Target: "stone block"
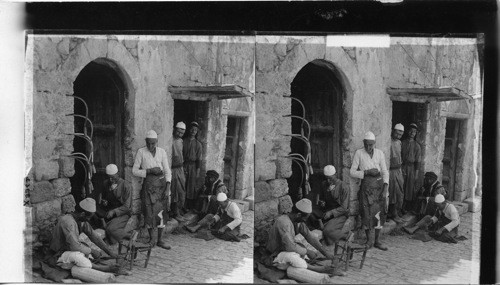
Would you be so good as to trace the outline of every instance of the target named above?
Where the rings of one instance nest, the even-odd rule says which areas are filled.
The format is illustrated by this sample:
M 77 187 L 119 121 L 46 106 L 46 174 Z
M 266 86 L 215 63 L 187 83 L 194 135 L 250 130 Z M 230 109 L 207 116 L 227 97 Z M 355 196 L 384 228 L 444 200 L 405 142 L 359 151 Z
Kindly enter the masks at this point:
M 35 221 L 38 223 L 44 223 L 46 221 L 55 221 L 57 218 L 61 213 L 61 199 L 56 199 L 48 201 L 47 201 L 35 204 L 33 204 L 33 206 L 35 214 Z
M 408 213 L 403 216 L 402 215 L 403 222 L 402 226 L 405 227 L 410 227 L 414 225 L 414 224 L 418 222 L 417 220 L 417 216 L 409 213 Z
M 244 199 L 245 202 L 246 200 L 249 204 L 249 209 L 253 211 L 254 209 L 254 196 L 252 195 L 253 196 L 249 196 Z
M 242 200 L 238 200 L 234 199 L 236 200 L 231 200 L 236 203 L 240 209 L 241 213 L 243 213 L 249 210 L 249 203 L 246 201 Z
M 38 182 L 34 183 L 33 191 L 31 191 L 30 196 L 30 200 L 32 204 L 34 203 L 38 203 L 47 201 L 52 200 L 55 198 L 55 192 L 52 184 L 48 181 L 40 181 L 42 182 Z
M 276 199 L 268 200 L 269 201 L 260 202 L 255 204 L 255 218 L 254 216 L 255 221 L 259 221 L 269 219 L 273 219 L 277 216 L 279 215 L 278 207 L 279 203 L 279 201 L 276 197 Z
M 397 226 L 397 223 L 392 220 L 386 220 L 386 221 L 381 231 L 381 234 L 384 235 L 388 234 L 394 230 Z
M 460 202 L 454 201 L 452 203 L 456 208 L 459 214 L 462 215 L 468 212 L 468 205 L 469 204 Z
M 200 219 L 198 215 L 193 213 L 188 213 L 183 216 L 185 219 L 186 220 L 180 223 L 179 222 L 179 226 L 189 225 L 195 223 Z
M 61 206 L 61 210 L 62 214 L 70 213 L 75 211 L 76 203 L 74 198 L 73 195 L 69 194 L 61 198 L 62 202 Z
M 288 194 L 288 185 L 286 180 L 284 179 L 272 179 L 274 180 L 269 180 L 268 182 L 271 188 L 271 195 L 276 198 L 281 197 L 287 194 Z
M 55 195 L 58 197 L 62 197 L 66 195 L 71 193 L 71 183 L 69 178 L 58 178 L 60 179 L 55 179 L 51 181 L 52 184 L 54 189 Z
M 359 214 L 359 201 L 355 200 L 356 201 L 350 201 L 349 204 L 349 214 L 350 216 L 354 216 Z
M 59 165 L 59 177 L 70 177 L 74 176 L 75 172 L 74 165 L 75 162 L 73 158 L 65 157 L 62 156 L 58 161 Z
M 269 161 L 265 159 L 259 159 L 259 156 L 256 156 L 255 163 L 255 177 L 257 181 L 269 180 L 272 179 L 276 178 L 276 164 L 271 161 Z
M 272 198 L 272 193 L 271 187 L 267 182 L 263 181 L 258 181 L 256 182 L 255 183 L 255 195 L 256 201 L 254 202 L 258 203 L 264 201 L 266 201 Z
M 459 191 L 461 192 L 456 191 L 454 194 L 454 201 L 458 201 L 461 202 L 467 198 L 468 192 L 469 191 Z
M 463 201 L 468 204 L 468 210 L 473 213 L 480 212 L 482 208 L 482 200 L 480 196 L 477 196 L 473 198 L 469 198 Z
M 50 180 L 58 178 L 59 172 L 59 165 L 58 161 L 51 159 L 40 159 L 34 162 L 34 168 L 35 168 L 34 172 L 35 180 L 38 181 L 46 180 Z
M 293 205 L 293 203 L 291 197 L 288 195 L 284 196 L 279 198 L 279 204 L 278 211 L 279 209 L 279 214 L 283 214 L 290 213 L 292 209 Z

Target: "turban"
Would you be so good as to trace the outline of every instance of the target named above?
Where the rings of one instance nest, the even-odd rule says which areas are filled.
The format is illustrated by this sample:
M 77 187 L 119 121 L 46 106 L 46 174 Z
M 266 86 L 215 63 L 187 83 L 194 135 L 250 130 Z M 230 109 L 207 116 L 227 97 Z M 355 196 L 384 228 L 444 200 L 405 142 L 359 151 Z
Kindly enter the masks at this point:
M 118 167 L 114 164 L 110 164 L 106 166 L 106 174 L 109 175 L 113 175 L 117 173 L 118 173 Z
M 444 196 L 441 194 L 437 194 L 439 195 L 436 195 L 435 199 L 435 203 L 443 203 L 445 200 Z
M 297 209 L 304 213 L 308 214 L 312 213 L 312 202 L 308 199 L 304 198 L 304 199 L 299 200 L 295 205 Z
M 94 199 L 90 198 L 83 199 L 85 200 L 80 201 L 79 206 L 84 210 L 92 213 L 96 212 L 96 203 Z
M 186 127 L 186 126 L 184 122 L 179 122 L 176 124 L 176 128 L 184 129 L 185 131 Z
M 227 195 L 224 193 L 221 193 L 217 194 L 217 201 L 222 202 L 226 201 L 227 199 Z
M 213 177 L 217 179 L 219 178 L 219 174 L 214 170 L 209 170 L 206 172 L 206 176 Z
M 404 131 L 404 126 L 401 124 L 399 123 L 395 125 L 394 130 L 397 130 Z
M 426 172 L 424 176 L 427 177 L 435 179 L 437 179 L 437 175 L 433 172 Z
M 157 139 L 157 133 L 153 130 L 151 130 L 147 132 L 146 137 L 147 138 L 153 139 Z
M 365 135 L 364 140 L 375 140 L 375 135 L 370 131 L 366 132 Z
M 334 166 L 332 165 L 328 165 L 324 167 L 324 175 L 327 176 L 333 176 L 336 172 L 336 170 Z

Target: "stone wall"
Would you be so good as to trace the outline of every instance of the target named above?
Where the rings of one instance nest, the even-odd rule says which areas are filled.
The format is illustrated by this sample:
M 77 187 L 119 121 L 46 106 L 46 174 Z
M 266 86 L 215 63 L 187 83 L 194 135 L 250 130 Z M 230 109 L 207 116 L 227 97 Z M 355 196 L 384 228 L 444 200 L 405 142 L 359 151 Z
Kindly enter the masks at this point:
M 173 118 L 173 100 L 167 89 L 169 85 L 182 86 L 225 84 L 237 84 L 248 90 L 254 90 L 254 46 L 252 37 L 184 36 L 146 36 L 80 35 L 76 36 L 58 35 L 29 35 L 27 43 L 26 70 L 27 86 L 27 106 L 32 106 L 33 113 L 26 116 L 27 140 L 26 153 L 30 159 L 26 161 L 32 164 L 31 173 L 34 183 L 29 193 L 36 227 L 49 231 L 60 214 L 74 209 L 75 204 L 69 181 L 74 174 L 74 160 L 63 157 L 73 151 L 73 137 L 65 134 L 73 132 L 74 124 L 72 117 L 64 116 L 73 112 L 73 98 L 64 96 L 73 93 L 73 83 L 80 72 L 87 64 L 95 60 L 114 66 L 123 79 L 127 90 L 125 123 L 126 127 L 124 140 L 125 154 L 125 178 L 133 183 L 133 196 L 138 204 L 140 181 L 132 175 L 131 170 L 137 149 L 145 145 L 144 136 L 149 129 L 154 129 L 159 135 L 158 146 L 165 149 L 169 157 L 171 153 Z M 222 172 L 227 117 L 220 116 L 221 101 L 210 101 L 213 123 L 208 135 L 208 145 L 213 147 L 206 153 L 204 159 L 210 166 Z M 246 149 L 245 158 L 251 158 L 252 147 Z M 247 181 L 245 187 L 251 192 L 253 181 Z M 248 128 L 247 139 L 253 136 L 253 128 Z M 252 173 L 246 173 L 248 178 Z
M 303 37 L 257 36 L 256 56 L 256 168 L 255 172 L 256 208 L 255 224 L 257 240 L 265 240 L 266 231 L 276 216 L 289 210 L 289 198 L 285 179 L 290 177 L 290 161 L 279 157 L 290 153 L 290 140 L 281 135 L 290 132 L 291 124 L 290 119 L 281 117 L 291 112 L 290 99 L 282 97 L 290 94 L 290 84 L 301 68 L 313 60 L 322 59 L 332 63 L 341 82 L 346 96 L 344 103 L 343 169 L 340 177 L 351 184 L 351 227 L 355 228 L 358 211 L 357 194 L 360 182 L 349 177 L 349 170 L 355 150 L 362 147 L 362 139 L 366 131 L 371 130 L 376 135 L 377 141 L 376 146 L 386 154 L 386 163 L 388 164 L 392 121 L 392 103 L 386 91 L 387 87 L 400 88 L 453 86 L 469 92 L 481 85 L 477 79 L 480 73 L 473 73 L 473 66 L 477 64 L 477 49 L 473 40 L 391 38 L 389 47 L 383 48 L 357 47 L 335 47 L 326 45 L 326 37 Z M 428 103 L 425 122 L 428 134 L 425 141 L 424 171 L 434 171 L 441 176 L 446 118 L 441 115 L 442 103 Z M 451 113 L 461 111 L 470 116 L 463 137 L 464 143 L 461 147 L 464 152 L 463 166 L 470 164 L 477 153 L 473 146 L 477 141 L 478 136 L 472 136 L 478 131 L 472 123 L 483 112 L 474 112 L 474 108 L 465 108 L 470 102 L 460 101 L 455 109 L 447 110 Z M 469 187 L 473 170 L 463 167 L 460 181 L 462 189 Z

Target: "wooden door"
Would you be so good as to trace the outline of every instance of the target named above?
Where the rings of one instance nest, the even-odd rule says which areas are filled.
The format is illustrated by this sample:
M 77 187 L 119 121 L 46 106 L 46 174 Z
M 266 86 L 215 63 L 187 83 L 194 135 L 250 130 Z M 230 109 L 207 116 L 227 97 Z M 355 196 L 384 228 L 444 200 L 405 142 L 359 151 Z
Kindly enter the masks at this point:
M 112 163 L 118 165 L 120 177 L 124 177 L 124 171 L 122 141 L 122 115 L 124 111 L 124 105 L 125 89 L 123 83 L 114 70 L 103 65 L 92 62 L 87 65 L 82 71 L 75 82 L 75 94 L 85 100 L 88 106 L 89 118 L 93 124 L 93 146 L 94 164 L 97 172 L 94 175 L 92 181 L 95 191 L 93 196 L 97 195 L 102 189 L 104 180 L 106 179 L 105 169 L 107 165 Z M 90 148 L 88 144 L 82 144 L 82 142 L 74 144 L 76 151 L 81 151 L 90 152 Z M 75 105 L 75 113 L 84 114 L 84 110 L 81 105 Z M 77 124 L 75 119 L 75 129 L 78 133 L 83 131 L 83 123 Z M 87 125 L 87 133 L 90 133 L 90 127 Z
M 234 198 L 235 194 L 237 177 L 237 169 L 239 153 L 240 132 L 241 128 L 242 119 L 237 117 L 228 116 L 227 128 L 226 141 L 226 146 L 224 160 L 224 174 L 223 183 L 227 186 L 229 193 L 229 198 Z
M 448 194 L 446 199 L 452 200 L 454 199 L 455 185 L 457 158 L 458 138 L 461 125 L 460 120 L 446 119 L 446 124 L 445 145 L 443 159 L 443 170 L 442 183 L 446 190 Z

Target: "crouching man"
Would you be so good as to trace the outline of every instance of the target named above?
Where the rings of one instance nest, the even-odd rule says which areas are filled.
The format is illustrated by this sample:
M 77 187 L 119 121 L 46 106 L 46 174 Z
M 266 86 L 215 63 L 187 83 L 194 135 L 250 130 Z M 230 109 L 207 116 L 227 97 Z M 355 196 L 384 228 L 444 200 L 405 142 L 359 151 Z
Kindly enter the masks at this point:
M 236 203 L 228 199 L 226 193 L 218 193 L 216 198 L 219 206 L 215 215 L 213 214 L 208 214 L 194 226 L 187 226 L 186 228 L 191 232 L 195 232 L 202 227 L 210 227 L 213 235 L 221 239 L 231 241 L 240 241 L 239 235 L 240 233 L 240 226 L 242 222 L 242 215 L 240 209 Z
M 302 199 L 295 204 L 291 213 L 279 216 L 275 221 L 270 230 L 266 249 L 274 260 L 274 265 L 283 270 L 283 264 L 289 264 L 294 267 L 305 268 L 314 271 L 324 273 L 333 273 L 332 267 L 328 267 L 316 265 L 307 264 L 304 259 L 306 256 L 313 260 L 317 257 L 315 252 L 307 249 L 305 246 L 295 241 L 295 236 L 300 233 L 312 246 L 330 260 L 334 260 L 334 254 L 328 251 L 322 246 L 320 242 L 309 230 L 305 223 L 312 212 L 312 202 L 308 199 Z
M 122 259 L 119 255 L 113 252 L 107 244 L 101 239 L 88 222 L 96 211 L 96 203 L 94 199 L 90 198 L 86 198 L 79 203 L 79 205 L 83 211 L 70 213 L 59 217 L 58 222 L 53 231 L 50 243 L 50 249 L 53 253 L 53 257 L 57 260 L 57 263 L 72 263 L 81 267 L 85 267 L 107 272 L 112 272 L 116 273 L 120 271 L 119 265 L 106 265 L 94 264 L 88 259 L 91 255 L 94 259 L 98 259 L 102 256 L 99 251 L 92 249 L 87 245 L 79 241 L 79 236 L 81 232 L 85 233 L 93 243 L 97 246 L 112 258 L 117 259 Z
M 419 229 L 429 230 L 429 236 L 439 241 L 449 243 L 457 243 L 455 238 L 458 234 L 458 227 L 460 223 L 460 217 L 458 212 L 454 205 L 445 200 L 444 195 L 438 194 L 434 199 L 437 209 L 434 216 L 427 215 L 422 219 L 412 228 L 405 228 L 408 232 L 412 233 Z

